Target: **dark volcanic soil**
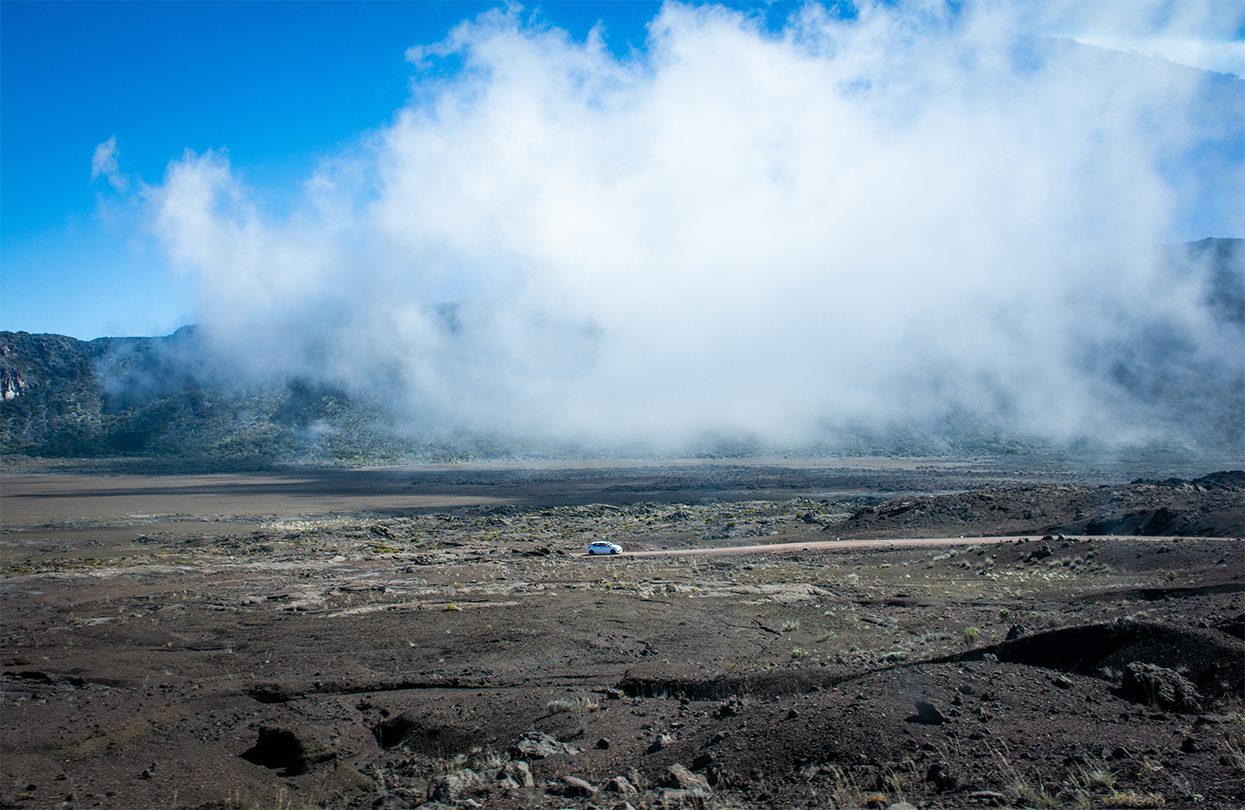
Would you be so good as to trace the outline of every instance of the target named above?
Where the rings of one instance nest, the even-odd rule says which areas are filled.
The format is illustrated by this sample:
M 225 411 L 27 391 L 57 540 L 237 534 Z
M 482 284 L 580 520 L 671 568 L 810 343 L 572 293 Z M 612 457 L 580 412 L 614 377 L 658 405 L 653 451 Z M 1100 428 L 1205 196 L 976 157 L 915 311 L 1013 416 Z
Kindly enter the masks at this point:
M 1157 481 L 1139 479 L 1122 486 L 1103 485 L 1092 487 L 1065 484 L 989 487 L 969 492 L 909 498 L 860 510 L 847 519 L 826 526 L 826 531 L 855 537 L 907 535 L 920 536 L 975 535 L 986 525 L 999 534 L 1054 533 L 1097 535 L 1196 536 L 1229 536 L 1240 533 L 1245 523 L 1245 471 L 1219 472 L 1189 481 L 1176 478 Z
M 690 486 L 682 472 L 594 472 L 580 483 L 559 488 L 556 476 L 500 471 L 494 485 L 417 475 L 424 502 L 408 488 L 311 485 L 303 498 L 288 477 L 268 482 L 270 501 L 237 500 L 260 484 L 252 479 L 150 480 L 135 494 L 130 479 L 55 477 L 4 480 L 1 807 L 356 807 L 888 807 L 1245 807 L 1245 551 L 1241 539 L 1245 475 L 1111 485 L 941 469 L 860 471 L 858 487 L 823 486 L 842 471 L 756 479 L 732 471 L 723 489 Z M 1015 534 L 1004 544 L 859 549 L 835 548 L 712 556 L 585 558 L 588 540 L 611 539 L 630 549 L 688 549 L 857 538 L 944 537 Z

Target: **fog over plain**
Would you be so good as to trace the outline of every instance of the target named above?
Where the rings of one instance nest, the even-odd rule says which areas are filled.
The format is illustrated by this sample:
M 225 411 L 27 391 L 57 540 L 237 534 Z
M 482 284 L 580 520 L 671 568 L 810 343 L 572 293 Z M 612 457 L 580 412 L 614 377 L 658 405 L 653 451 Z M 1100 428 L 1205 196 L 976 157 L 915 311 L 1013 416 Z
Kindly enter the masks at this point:
M 1223 237 L 1245 234 L 1245 92 L 1241 78 L 1074 42 L 1075 30 L 1176 37 L 1207 26 L 1240 25 L 1242 15 L 1225 4 L 972 4 L 954 14 L 935 2 L 866 6 L 846 20 L 815 4 L 797 7 L 781 31 L 722 6 L 667 5 L 650 24 L 647 50 L 615 56 L 599 31 L 580 42 L 516 7 L 462 23 L 445 41 L 411 48 L 411 99 L 392 119 L 325 161 L 298 189 L 253 189 L 222 152 L 186 153 L 153 186 L 126 182 L 111 145 L 95 161 L 118 193 L 133 194 L 172 260 L 201 283 L 199 325 L 220 370 L 243 381 L 299 377 L 384 403 L 404 432 L 462 431 L 602 447 L 678 448 L 708 436 L 748 436 L 775 447 L 809 445 L 847 425 L 921 427 L 955 413 L 1049 441 L 1191 441 L 1245 406 L 1244 324 L 1207 304 L 1206 271 L 1157 247 L 1178 240 L 1195 205 Z

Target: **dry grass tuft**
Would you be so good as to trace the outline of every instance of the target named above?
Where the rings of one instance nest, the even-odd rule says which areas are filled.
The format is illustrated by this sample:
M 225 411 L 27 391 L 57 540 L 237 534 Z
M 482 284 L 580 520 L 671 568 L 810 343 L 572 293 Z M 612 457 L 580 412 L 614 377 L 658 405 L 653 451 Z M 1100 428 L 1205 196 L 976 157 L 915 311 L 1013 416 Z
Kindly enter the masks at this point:
M 1121 792 L 1114 792 L 1101 800 L 1103 808 L 1155 808 L 1165 806 L 1166 800 L 1162 795 L 1155 793 L 1144 793 L 1130 790 Z

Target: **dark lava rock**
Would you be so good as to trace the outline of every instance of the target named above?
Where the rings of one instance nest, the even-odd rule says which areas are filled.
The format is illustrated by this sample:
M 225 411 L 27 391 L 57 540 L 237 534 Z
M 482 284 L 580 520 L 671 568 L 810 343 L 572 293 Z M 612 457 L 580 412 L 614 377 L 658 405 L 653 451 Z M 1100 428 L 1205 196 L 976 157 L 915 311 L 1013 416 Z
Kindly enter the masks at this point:
M 571 776 L 564 777 L 562 785 L 555 788 L 551 788 L 549 792 L 568 797 L 587 798 L 596 794 L 596 788 L 586 781 L 577 777 Z
M 667 747 L 675 742 L 675 738 L 671 735 L 663 733 L 656 737 L 647 749 L 646 753 L 651 754 L 655 753 Z
M 1154 706 L 1181 713 L 1197 713 L 1203 710 L 1203 699 L 1191 682 L 1178 672 L 1152 664 L 1132 662 L 1125 668 L 1119 692 L 1121 696 L 1134 702 Z
M 949 722 L 947 717 L 935 704 L 925 701 L 916 701 L 915 706 L 917 713 L 913 717 L 909 718 L 910 721 L 929 725 L 939 725 Z
M 1024 625 L 1014 624 L 1009 627 L 1005 638 L 1008 642 L 1019 638 L 1022 636 L 1027 635 L 1029 631 Z
M 1035 561 L 1045 559 L 1049 557 L 1053 554 L 1053 551 L 1049 545 L 1044 543 L 1031 552 L 1025 557 L 1026 561 Z
M 254 746 L 246 751 L 241 756 L 252 763 L 283 772 L 282 776 L 292 776 L 304 773 L 316 764 L 330 760 L 336 756 L 335 752 L 318 740 L 307 735 L 301 735 L 287 728 L 271 726 L 261 726 Z
M 714 754 L 707 752 L 700 754 L 693 759 L 691 766 L 692 770 L 697 771 L 706 769 L 717 760 Z
M 1131 664 L 1138 663 L 1179 671 L 1187 682 L 1195 687 L 1199 695 L 1212 700 L 1228 697 L 1240 697 L 1245 691 L 1245 647 L 1240 640 L 1217 630 L 1200 630 L 1192 627 L 1126 620 L 1067 627 L 1028 634 L 1016 639 L 950 656 L 948 661 L 986 660 L 990 654 L 1000 661 L 1042 667 L 1067 673 L 1102 677 L 1106 670 L 1124 672 Z M 1139 702 L 1150 703 L 1143 693 Z M 1137 592 L 1145 599 L 1147 592 Z M 1166 599 L 1165 591 L 1157 595 Z
M 1233 618 L 1221 621 L 1213 625 L 1214 628 L 1235 636 L 1238 638 L 1245 639 L 1245 614 L 1241 614 Z
M 959 779 L 952 773 L 946 764 L 937 762 L 930 765 L 925 776 L 926 781 L 930 782 L 939 791 L 949 791 L 955 789 L 959 783 Z
M 431 722 L 422 712 L 406 711 L 396 715 L 385 716 L 386 712 L 382 711 L 383 720 L 372 727 L 372 732 L 379 746 L 385 749 L 401 747 L 414 752 L 436 756 L 447 750 L 455 751 L 468 749 L 475 741 L 475 735 L 470 729 Z

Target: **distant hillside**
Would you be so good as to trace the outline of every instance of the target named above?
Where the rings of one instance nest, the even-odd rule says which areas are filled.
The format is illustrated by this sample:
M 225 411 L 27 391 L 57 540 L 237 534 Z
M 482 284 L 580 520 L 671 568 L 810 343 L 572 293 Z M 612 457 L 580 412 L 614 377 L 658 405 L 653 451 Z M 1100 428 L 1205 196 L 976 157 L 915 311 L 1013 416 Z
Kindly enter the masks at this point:
M 384 394 L 353 393 L 298 377 L 247 383 L 221 366 L 193 326 L 166 337 L 102 338 L 86 342 L 59 335 L 0 332 L 0 453 L 50 457 L 131 456 L 225 460 L 360 462 L 514 455 L 557 455 L 584 452 L 580 447 L 531 447 L 518 438 L 452 434 L 418 435 L 400 414 L 392 412 Z M 1208 352 L 1160 319 L 1141 319 L 1109 340 L 1085 338 L 1079 371 L 1098 381 L 1111 408 L 1146 419 L 1167 439 L 1150 450 L 1228 455 L 1245 451 L 1245 241 L 1211 239 L 1162 249 L 1174 282 L 1199 284 L 1205 313 L 1222 336 L 1229 354 Z M 851 455 L 995 455 L 1017 453 L 1095 453 L 1105 449 L 1091 435 L 1056 446 L 1046 439 L 1015 433 L 1003 415 L 956 409 L 916 424 L 883 427 L 839 424 L 804 448 L 771 448 L 747 436 L 719 436 L 676 450 L 687 455 L 736 456 L 780 451 Z M 454 334 L 453 308 L 441 314 Z
M 42 456 L 145 456 L 238 459 L 242 458 L 354 460 L 391 458 L 415 448 L 396 443 L 378 413 L 336 391 L 320 388 L 295 380 L 279 380 L 263 386 L 235 386 L 214 369 L 193 327 L 186 327 L 167 337 L 103 338 L 86 342 L 63 336 L 0 332 L 0 452 Z

